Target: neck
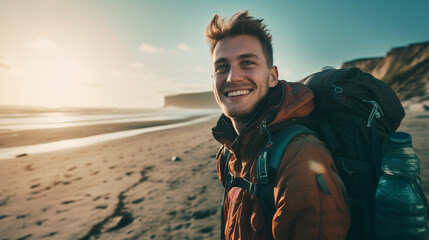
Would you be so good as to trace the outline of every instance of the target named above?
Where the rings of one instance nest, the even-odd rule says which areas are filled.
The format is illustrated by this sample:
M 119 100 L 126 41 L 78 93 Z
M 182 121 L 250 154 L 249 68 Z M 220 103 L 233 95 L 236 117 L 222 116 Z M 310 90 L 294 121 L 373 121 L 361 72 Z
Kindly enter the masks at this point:
M 232 119 L 231 120 L 232 124 L 238 136 L 244 128 L 246 124 L 246 122 L 238 120 Z

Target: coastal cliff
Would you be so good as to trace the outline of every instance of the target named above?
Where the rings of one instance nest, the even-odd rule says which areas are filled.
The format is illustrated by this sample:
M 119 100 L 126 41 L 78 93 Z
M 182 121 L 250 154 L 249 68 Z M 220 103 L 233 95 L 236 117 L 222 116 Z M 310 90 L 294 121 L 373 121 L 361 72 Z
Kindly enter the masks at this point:
M 391 86 L 396 92 L 402 101 L 411 100 L 415 102 L 421 102 L 429 100 L 429 42 L 424 42 L 422 43 L 411 44 L 407 46 L 394 48 L 389 51 L 386 56 L 377 58 L 359 59 L 343 63 L 342 68 L 358 67 L 364 71 L 372 74 L 377 78 L 382 80 Z
M 185 108 L 218 108 L 218 106 L 216 102 L 214 97 L 213 92 L 209 91 L 210 92 L 192 93 L 181 94 L 166 96 L 165 98 L 165 102 L 164 106 L 166 107 L 171 106 Z

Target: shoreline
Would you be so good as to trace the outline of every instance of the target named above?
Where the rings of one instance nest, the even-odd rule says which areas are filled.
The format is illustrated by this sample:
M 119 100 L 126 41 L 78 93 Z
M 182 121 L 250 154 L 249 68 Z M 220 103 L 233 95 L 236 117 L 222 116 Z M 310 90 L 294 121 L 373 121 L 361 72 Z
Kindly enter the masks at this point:
M 108 133 L 124 131 L 166 125 L 184 122 L 205 116 L 203 115 L 196 116 L 182 119 L 146 121 L 100 124 L 96 124 L 81 126 L 58 128 L 51 128 L 30 130 L 8 131 L 0 132 L 0 148 L 6 148 L 30 145 L 42 144 L 47 143 L 65 140 L 80 138 L 103 134 Z
M 86 146 L 94 144 L 133 136 L 146 133 L 170 129 L 186 126 L 208 121 L 216 117 L 215 115 L 207 115 L 203 116 L 190 117 L 184 120 L 179 120 L 157 121 L 149 124 L 135 123 L 127 123 L 115 124 L 117 128 L 113 127 L 109 124 L 100 126 L 96 126 L 95 130 L 99 130 L 96 135 L 92 135 L 75 138 L 78 136 L 75 131 L 69 131 L 70 135 L 65 135 L 74 138 L 50 142 L 46 142 L 38 144 L 18 146 L 4 148 L 0 148 L 1 151 L 0 156 L 0 161 L 2 160 L 23 157 L 30 155 L 48 152 L 58 151 L 66 149 Z M 38 132 L 46 133 L 46 130 L 31 130 Z M 94 126 L 85 126 L 84 129 L 90 128 Z M 37 135 L 43 139 L 43 135 Z M 113 131 L 113 130 L 121 129 L 118 131 Z

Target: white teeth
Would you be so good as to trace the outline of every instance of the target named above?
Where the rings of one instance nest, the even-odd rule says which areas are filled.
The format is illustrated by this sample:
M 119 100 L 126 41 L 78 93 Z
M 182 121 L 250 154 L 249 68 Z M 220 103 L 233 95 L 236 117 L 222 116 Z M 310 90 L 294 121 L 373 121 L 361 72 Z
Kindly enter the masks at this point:
M 228 97 L 232 97 L 237 96 L 246 95 L 250 93 L 250 90 L 240 90 L 238 91 L 228 92 L 227 95 Z

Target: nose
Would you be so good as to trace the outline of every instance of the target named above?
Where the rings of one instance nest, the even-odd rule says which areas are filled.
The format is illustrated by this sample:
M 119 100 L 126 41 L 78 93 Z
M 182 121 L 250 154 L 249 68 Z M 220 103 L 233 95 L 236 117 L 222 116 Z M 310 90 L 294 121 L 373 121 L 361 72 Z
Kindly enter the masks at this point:
M 239 82 L 243 80 L 244 78 L 242 70 L 239 67 L 235 66 L 230 66 L 230 70 L 228 75 L 227 82 Z

